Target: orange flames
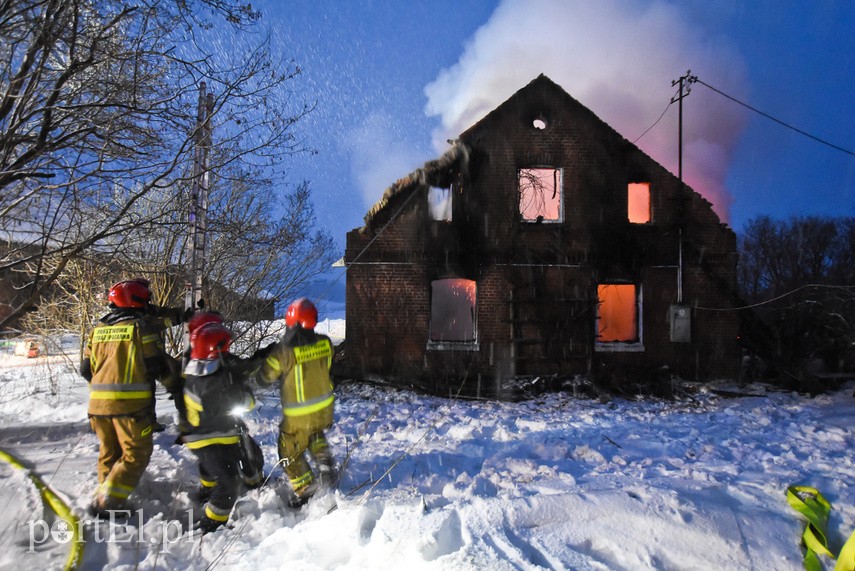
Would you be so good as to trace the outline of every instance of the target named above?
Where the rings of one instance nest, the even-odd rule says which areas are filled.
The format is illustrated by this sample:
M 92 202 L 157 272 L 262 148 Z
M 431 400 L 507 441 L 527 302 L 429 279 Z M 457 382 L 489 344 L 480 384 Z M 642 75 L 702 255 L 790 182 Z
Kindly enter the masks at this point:
M 634 341 L 638 339 L 636 295 L 636 286 L 632 284 L 604 284 L 598 286 L 598 328 L 599 342 L 619 342 Z
M 631 223 L 645 223 L 650 222 L 651 218 L 650 191 L 650 183 L 628 183 L 628 218 Z

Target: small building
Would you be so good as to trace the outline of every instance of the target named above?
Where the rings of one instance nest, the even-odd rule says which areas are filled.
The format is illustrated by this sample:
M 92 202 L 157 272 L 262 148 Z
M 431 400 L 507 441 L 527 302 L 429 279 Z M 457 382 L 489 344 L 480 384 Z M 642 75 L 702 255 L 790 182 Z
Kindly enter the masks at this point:
M 739 318 L 735 306 L 737 253 L 735 233 L 716 216 L 710 203 L 609 126 L 543 74 L 461 134 L 444 155 L 394 183 L 365 217 L 365 226 L 348 232 L 345 257 L 348 273 L 346 299 L 346 368 L 351 375 L 417 385 L 439 393 L 500 394 L 505 380 L 522 376 L 589 376 L 620 385 L 666 373 L 693 380 L 736 377 L 739 365 Z

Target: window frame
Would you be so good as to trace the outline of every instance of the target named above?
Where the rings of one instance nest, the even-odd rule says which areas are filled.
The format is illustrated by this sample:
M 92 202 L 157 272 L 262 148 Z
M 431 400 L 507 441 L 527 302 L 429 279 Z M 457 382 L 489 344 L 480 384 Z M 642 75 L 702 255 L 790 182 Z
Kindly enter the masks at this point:
M 646 224 L 651 224 L 653 221 L 653 210 L 651 184 L 649 181 L 640 181 L 632 181 L 627 183 L 627 219 L 629 223 L 641 225 Z M 632 198 L 633 194 L 630 188 L 634 185 L 645 185 L 647 190 L 646 196 L 647 202 L 647 218 L 643 221 L 636 221 L 632 219 Z
M 432 222 L 447 224 L 453 222 L 454 196 L 453 187 L 443 188 L 444 187 L 429 186 L 426 194 L 426 198 L 429 217 Z M 448 204 L 446 208 L 449 218 L 438 218 L 435 216 L 436 212 L 436 207 L 445 202 Z M 431 198 L 439 192 L 443 192 L 447 195 L 442 201 L 434 202 Z
M 443 350 L 476 351 L 480 349 L 480 344 L 478 326 L 478 285 L 477 281 L 469 278 L 454 275 L 440 277 L 429 280 L 429 297 L 430 303 L 429 307 L 430 315 L 428 323 L 428 338 L 426 348 L 429 350 Z M 431 338 L 434 332 L 434 285 L 438 282 L 444 282 L 451 280 L 464 280 L 474 285 L 474 301 L 471 306 L 472 316 L 472 330 L 473 336 L 471 340 L 435 340 Z
M 522 167 L 517 169 L 517 189 L 519 198 L 517 206 L 520 222 L 527 224 L 559 224 L 564 222 L 565 218 L 565 209 L 564 170 L 562 167 L 544 166 L 532 166 L 530 167 Z M 556 171 L 558 174 L 558 179 L 553 189 L 555 192 L 557 186 L 558 211 L 557 218 L 547 218 L 543 217 L 529 218 L 525 218 L 523 210 L 523 188 L 524 172 L 534 173 L 536 171 L 551 171 L 553 175 Z M 533 185 L 530 187 L 535 190 Z M 537 176 L 533 174 L 530 176 Z
M 644 330 L 643 323 L 643 291 L 642 284 L 637 282 L 619 281 L 605 281 L 596 283 L 596 292 L 597 306 L 596 317 L 594 327 L 595 350 L 599 352 L 640 352 L 644 351 L 643 335 Z M 636 329 L 637 339 L 632 341 L 599 341 L 600 323 L 600 306 L 601 304 L 599 290 L 600 286 L 608 286 L 613 285 L 624 286 L 629 285 L 634 286 L 635 290 Z

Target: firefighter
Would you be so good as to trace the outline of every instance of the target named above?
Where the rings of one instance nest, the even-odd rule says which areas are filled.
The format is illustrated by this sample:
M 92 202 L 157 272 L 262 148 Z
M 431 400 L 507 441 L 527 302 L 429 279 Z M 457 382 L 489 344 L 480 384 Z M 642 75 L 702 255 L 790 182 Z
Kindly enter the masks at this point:
M 205 325 L 211 323 L 223 324 L 224 322 L 222 315 L 216 311 L 202 309 L 195 312 L 186 322 L 188 340 L 192 337 L 195 331 Z M 191 346 L 188 342 L 182 357 L 184 364 L 188 363 L 191 358 Z
M 191 336 L 199 328 L 210 323 L 214 323 L 223 324 L 224 321 L 222 316 L 218 311 L 200 310 L 194 313 L 187 322 L 188 330 Z
M 180 361 L 166 353 L 163 336 L 166 329 L 187 322 L 195 313 L 193 309 L 186 309 L 175 307 L 161 307 L 154 304 L 149 300 L 146 305 L 146 332 L 153 335 L 157 335 L 160 348 L 166 356 L 164 362 L 166 368 L 161 378 L 161 382 L 174 402 L 178 416 L 178 429 L 181 434 L 189 428 L 186 422 L 186 413 L 182 396 L 184 380 L 182 374 Z M 165 430 L 165 426 L 158 421 L 155 409 L 155 402 L 153 399 L 152 412 L 154 417 L 153 428 L 154 432 L 161 432 Z M 147 279 L 139 277 L 129 281 L 145 286 L 148 290 L 151 283 Z M 200 305 L 205 304 L 200 299 Z
M 242 479 L 247 488 L 252 489 L 259 487 L 263 479 L 263 453 L 255 441 L 244 430 L 241 440 L 241 450 L 242 460 L 241 465 Z M 221 356 L 233 378 L 237 379 L 247 386 L 257 373 L 260 359 L 260 352 L 247 359 L 237 356 L 230 352 L 222 352 Z M 223 317 L 218 311 L 202 309 L 195 312 L 187 322 L 187 328 L 191 339 L 195 331 L 205 325 L 211 323 L 224 325 Z M 189 362 L 191 355 L 191 349 L 189 345 L 185 353 L 185 359 Z M 178 439 L 183 443 L 183 433 Z
M 253 380 L 257 375 L 260 364 L 266 356 L 267 348 L 258 351 L 248 358 L 240 357 L 229 352 L 224 354 L 223 356 L 229 365 L 233 375 L 239 378 L 247 384 Z M 213 323 L 224 324 L 224 320 L 222 315 L 218 311 L 206 309 L 196 310 L 187 322 L 188 331 L 191 337 L 195 330 L 209 323 Z M 188 347 L 185 353 L 185 359 L 189 361 L 190 353 L 190 347 Z
M 261 350 L 266 357 L 259 371 L 260 383 L 271 384 L 278 380 L 280 384 L 283 417 L 279 428 L 278 453 L 293 493 L 290 502 L 293 508 L 301 506 L 320 488 L 334 486 L 336 475 L 332 454 L 323 432 L 332 425 L 334 406 L 333 387 L 329 372 L 333 355 L 333 345 L 329 337 L 314 332 L 318 317 L 317 309 L 308 299 L 302 298 L 291 303 L 286 312 L 286 332 L 282 339 Z M 305 457 L 308 452 L 318 469 L 317 479 Z
M 109 510 L 130 510 L 128 497 L 133 492 L 148 464 L 153 448 L 152 430 L 153 421 L 154 381 L 168 370 L 164 360 L 169 357 L 162 351 L 159 335 L 149 332 L 146 322 L 146 308 L 152 294 L 146 285 L 132 281 L 125 281 L 113 284 L 108 295 L 111 310 L 92 331 L 85 349 L 80 371 L 91 387 L 88 414 L 91 425 L 99 440 L 100 448 L 97 471 L 99 487 L 89 511 L 94 516 L 105 516 Z
M 203 516 L 197 521 L 202 532 L 210 532 L 225 524 L 240 492 L 242 478 L 251 486 L 261 484 L 263 458 L 258 447 L 249 436 L 239 415 L 255 407 L 253 395 L 233 369 L 229 350 L 232 340 L 231 331 L 220 323 L 210 322 L 194 329 L 190 339 L 190 359 L 185 368 L 185 380 L 184 397 L 188 414 L 188 421 L 193 428 L 183 436 L 183 442 L 198 456 L 201 485 L 198 498 L 205 502 Z M 251 448 L 258 457 L 247 459 L 247 448 Z

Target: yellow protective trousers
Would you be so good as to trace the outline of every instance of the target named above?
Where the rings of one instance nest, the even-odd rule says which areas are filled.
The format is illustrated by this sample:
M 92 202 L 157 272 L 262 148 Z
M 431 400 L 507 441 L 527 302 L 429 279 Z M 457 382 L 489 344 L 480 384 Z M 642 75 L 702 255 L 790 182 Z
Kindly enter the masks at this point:
M 149 414 L 139 416 L 115 416 L 111 417 L 91 416 L 90 423 L 99 440 L 100 448 L 97 470 L 99 486 L 98 498 L 102 503 L 126 500 L 136 487 L 148 464 L 153 450 L 152 419 Z
M 332 467 L 332 456 L 323 431 L 317 431 L 310 433 L 302 428 L 289 428 L 287 420 L 283 420 L 280 426 L 280 433 L 278 443 L 278 450 L 280 459 L 285 460 L 284 469 L 294 492 L 298 496 L 302 495 L 314 481 L 314 475 L 306 457 L 307 451 L 316 464 Z

